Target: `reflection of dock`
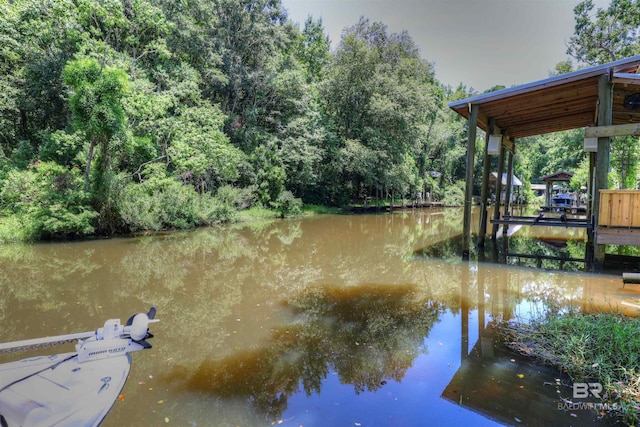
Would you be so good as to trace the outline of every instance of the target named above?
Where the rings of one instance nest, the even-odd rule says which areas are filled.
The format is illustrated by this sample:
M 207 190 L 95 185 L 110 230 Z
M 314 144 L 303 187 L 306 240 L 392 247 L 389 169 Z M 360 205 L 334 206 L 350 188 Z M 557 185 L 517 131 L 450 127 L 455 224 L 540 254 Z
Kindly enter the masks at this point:
M 597 411 L 578 411 L 563 410 L 562 404 L 566 404 L 573 391 L 572 379 L 565 373 L 552 366 L 546 366 L 540 361 L 509 349 L 505 344 L 505 337 L 497 333 L 496 322 L 509 321 L 515 314 L 515 301 L 521 299 L 521 294 L 509 303 L 509 296 L 505 300 L 504 290 L 497 290 L 492 276 L 479 269 L 477 276 L 477 290 L 471 291 L 469 284 L 470 276 L 462 276 L 461 289 L 460 329 L 461 343 L 460 365 L 451 380 L 441 393 L 441 397 L 465 409 L 473 411 L 505 425 L 541 426 L 556 425 L 590 426 L 610 424 L 610 419 L 603 419 Z M 477 292 L 477 312 L 473 314 L 473 292 Z M 469 330 L 475 319 L 477 319 L 477 332 Z M 475 343 L 470 346 L 469 338 L 477 335 Z M 486 314 L 495 320 L 485 321 Z M 504 305 L 500 306 L 495 303 L 500 300 Z
M 499 219 L 490 220 L 492 224 L 511 225 L 542 226 L 584 228 L 591 229 L 592 227 L 591 223 L 586 218 L 571 218 L 564 215 L 558 216 L 546 216 L 543 214 L 536 216 L 526 216 L 504 215 Z
M 442 207 L 443 207 L 443 203 L 441 202 L 410 202 L 412 203 L 396 204 L 392 204 L 391 207 L 393 209 L 402 209 L 419 208 Z
M 532 259 L 536 261 L 536 268 L 541 268 L 544 260 L 555 261 L 559 261 L 559 269 L 562 270 L 566 262 L 571 262 L 586 263 L 585 259 L 569 257 L 556 256 L 536 254 L 505 253 L 504 256 L 506 258 L 513 258 L 519 261 L 523 258 L 526 259 Z
M 489 329 L 482 331 L 482 335 L 467 356 L 461 361 L 461 365 L 450 382 L 442 393 L 442 397 L 455 404 L 483 415 L 505 425 L 521 425 L 536 426 L 565 425 L 582 426 L 605 425 L 606 423 L 598 420 L 596 412 L 584 411 L 577 417 L 569 411 L 558 410 L 558 404 L 563 402 L 561 396 L 571 396 L 572 390 L 571 380 L 566 373 L 559 372 L 554 368 L 537 363 L 533 360 L 503 349 L 501 344 L 495 344 Z
M 351 212 L 358 213 L 366 213 L 383 212 L 387 211 L 405 209 L 428 208 L 442 207 L 444 206 L 442 202 L 408 202 L 406 203 L 396 203 L 389 205 L 382 205 L 378 206 L 374 205 L 359 206 L 355 206 L 350 209 Z

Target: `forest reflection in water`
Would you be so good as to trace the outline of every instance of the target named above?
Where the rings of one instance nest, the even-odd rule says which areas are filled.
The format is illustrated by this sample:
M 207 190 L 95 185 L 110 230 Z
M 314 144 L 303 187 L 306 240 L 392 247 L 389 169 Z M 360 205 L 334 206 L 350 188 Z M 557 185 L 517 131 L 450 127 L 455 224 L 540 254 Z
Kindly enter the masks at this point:
M 0 303 L 0 342 L 88 330 L 100 326 L 106 318 L 125 317 L 156 304 L 161 322 L 154 325 L 153 349 L 134 355 L 132 370 L 122 396 L 102 425 L 269 426 L 273 423 L 298 426 L 355 425 L 409 426 L 469 424 L 474 425 L 555 423 L 592 424 L 598 415 L 585 411 L 572 414 L 556 409 L 559 397 L 571 392 L 554 384 L 557 375 L 494 347 L 490 324 L 500 319 L 527 318 L 552 306 L 558 309 L 605 310 L 629 309 L 621 303 L 638 297 L 634 287 L 623 288 L 619 277 L 460 261 L 457 257 L 415 256 L 422 248 L 453 246 L 462 227 L 459 209 L 409 211 L 387 215 L 330 215 L 299 220 L 255 222 L 194 231 L 85 242 L 1 247 L 0 258 L 2 299 Z

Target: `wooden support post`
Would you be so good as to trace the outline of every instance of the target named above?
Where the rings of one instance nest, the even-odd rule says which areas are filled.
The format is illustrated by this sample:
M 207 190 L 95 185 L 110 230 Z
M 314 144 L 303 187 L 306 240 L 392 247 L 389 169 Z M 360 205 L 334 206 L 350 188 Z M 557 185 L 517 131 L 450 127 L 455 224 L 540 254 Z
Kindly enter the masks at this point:
M 587 188 L 587 196 L 586 216 L 589 221 L 593 221 L 594 209 L 593 211 L 594 202 L 596 195 L 594 181 L 595 177 L 596 159 L 596 153 L 590 151 L 589 156 L 589 170 Z M 593 229 L 588 235 L 589 241 L 593 240 Z
M 504 215 L 510 213 L 511 199 L 511 195 L 513 176 L 513 153 L 509 150 L 508 155 L 507 180 L 505 192 L 505 196 Z M 508 235 L 508 224 L 503 224 L 503 232 L 505 236 Z
M 461 363 L 468 358 L 469 352 L 469 315 L 470 309 L 469 294 L 469 290 L 471 279 L 470 277 L 469 266 L 462 266 L 460 299 L 459 301 L 460 305 L 461 328 L 460 332 L 461 336 Z
M 497 173 L 498 177 L 496 181 L 496 186 L 495 190 L 496 200 L 493 213 L 493 220 L 500 220 L 500 215 L 501 197 L 502 189 L 501 178 L 503 173 L 504 167 L 505 148 L 501 144 L 498 164 Z M 492 240 L 496 240 L 498 228 L 498 224 L 494 223 L 492 227 Z
M 490 118 L 488 122 L 488 127 L 485 139 L 485 148 L 483 162 L 483 169 L 481 195 L 481 208 L 480 217 L 478 247 L 484 248 L 487 229 L 488 209 L 487 210 L 488 202 L 488 195 L 489 179 L 491 164 L 491 158 L 488 152 L 488 146 L 490 135 L 493 134 L 495 125 L 495 119 Z
M 608 178 L 610 143 L 610 137 L 599 137 L 598 140 L 596 172 L 596 183 L 594 191 L 593 215 L 597 234 L 597 229 L 600 201 L 600 195 L 599 190 L 608 188 Z M 598 117 L 598 126 L 607 126 L 611 125 L 612 117 L 612 85 L 609 79 L 609 75 L 605 74 L 600 77 L 598 86 L 599 94 Z M 604 267 L 605 249 L 605 244 L 594 244 L 594 262 L 593 269 L 600 271 Z M 597 242 L 597 235 L 595 240 Z
M 471 214 L 473 187 L 475 147 L 475 141 L 477 133 L 477 128 L 479 112 L 479 106 L 476 104 L 470 104 L 470 113 L 468 121 L 468 143 L 466 168 L 466 186 L 464 207 L 463 230 L 463 238 L 462 259 L 468 261 L 470 253 L 471 229 Z
M 553 190 L 553 183 L 549 181 L 546 182 L 545 201 L 545 205 L 546 207 L 550 207 L 551 205 L 551 194 Z
M 586 217 L 587 220 L 592 226 L 587 229 L 587 240 L 585 248 L 585 269 L 590 271 L 594 269 L 594 258 L 595 236 L 595 224 L 596 224 L 593 207 L 596 196 L 595 185 L 596 153 L 592 152 L 589 152 L 589 170 L 587 186 L 587 194 Z

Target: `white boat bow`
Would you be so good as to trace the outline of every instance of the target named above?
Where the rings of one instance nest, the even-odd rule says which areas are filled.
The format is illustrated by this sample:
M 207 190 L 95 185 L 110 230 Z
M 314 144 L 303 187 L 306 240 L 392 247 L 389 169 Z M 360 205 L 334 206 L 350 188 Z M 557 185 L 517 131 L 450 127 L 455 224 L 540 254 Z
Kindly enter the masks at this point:
M 152 337 L 148 328 L 149 323 L 155 322 L 155 306 L 147 313 L 139 313 L 130 317 L 125 325 L 121 325 L 118 319 L 107 320 L 103 327 L 91 332 L 43 338 L 0 344 L 0 354 L 48 346 L 63 342 L 77 341 L 75 352 L 28 358 L 0 365 L 0 427 L 22 426 L 37 427 L 60 426 L 97 426 L 102 422 L 117 399 L 129 374 L 131 362 L 131 352 L 152 347 L 146 340 Z

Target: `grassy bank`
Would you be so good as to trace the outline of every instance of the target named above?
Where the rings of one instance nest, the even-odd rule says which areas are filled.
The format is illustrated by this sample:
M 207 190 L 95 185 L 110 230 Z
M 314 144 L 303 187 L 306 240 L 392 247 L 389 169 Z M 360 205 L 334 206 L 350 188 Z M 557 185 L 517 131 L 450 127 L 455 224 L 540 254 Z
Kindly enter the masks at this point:
M 616 403 L 617 411 L 608 415 L 622 418 L 623 422 L 635 425 L 639 422 L 640 408 L 640 319 L 625 317 L 621 315 L 604 313 L 590 314 L 571 313 L 559 316 L 547 316 L 527 324 L 510 322 L 505 322 L 499 327 L 506 345 L 519 353 L 533 357 L 567 372 L 575 382 L 599 382 L 603 387 L 601 398 L 605 403 Z
M 237 212 L 235 219 L 238 221 L 248 221 L 260 219 L 279 218 L 283 216 L 281 211 L 274 209 L 270 209 L 262 207 L 254 207 Z M 317 205 L 303 205 L 300 210 L 294 214 L 288 216 L 307 216 L 319 214 L 337 214 L 342 212 L 342 210 L 338 208 L 329 207 Z
M 319 205 L 310 204 L 306 204 L 302 207 L 302 211 L 304 215 L 322 214 L 338 214 L 346 212 L 344 209 Z

